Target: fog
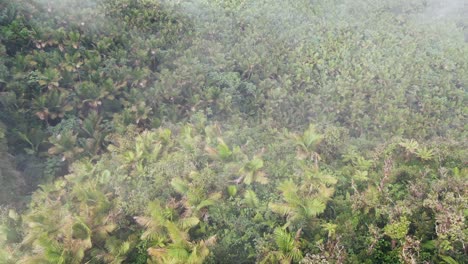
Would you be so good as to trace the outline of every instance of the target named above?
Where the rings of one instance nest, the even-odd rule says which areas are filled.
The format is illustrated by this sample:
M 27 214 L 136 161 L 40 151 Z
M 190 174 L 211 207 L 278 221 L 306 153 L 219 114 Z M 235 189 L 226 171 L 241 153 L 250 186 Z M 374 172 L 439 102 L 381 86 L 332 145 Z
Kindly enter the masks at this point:
M 307 33 L 307 29 L 318 23 L 327 24 L 327 18 L 339 16 L 343 18 L 342 23 L 346 24 L 361 23 L 365 24 L 368 19 L 368 15 L 379 9 L 383 14 L 388 12 L 396 16 L 400 16 L 413 21 L 430 24 L 446 20 L 457 21 L 460 27 L 465 25 L 468 15 L 468 8 L 464 0 L 416 0 L 404 1 L 394 0 L 377 2 L 362 0 L 358 1 L 346 0 L 320 1 L 309 0 L 287 1 L 276 2 L 271 0 L 255 1 L 234 0 L 230 1 L 214 1 L 218 3 L 214 5 L 212 1 L 204 0 L 193 0 L 181 1 L 165 0 L 160 2 L 176 11 L 188 16 L 193 20 L 199 30 L 203 30 L 205 23 L 217 21 L 221 23 L 214 33 L 221 34 L 228 31 L 237 30 L 237 26 L 255 25 L 267 33 L 290 36 L 299 33 Z M 81 18 L 83 23 L 93 24 L 93 19 L 101 19 L 106 10 L 101 10 L 99 7 L 102 0 L 31 0 L 47 12 L 49 17 L 59 17 L 70 22 L 78 22 Z M 224 12 L 227 8 L 231 9 L 228 13 Z
M 468 6 L 465 0 L 16 0 L 0 0 L 0 263 L 194 263 L 464 263 L 467 253 L 467 229 L 468 129 Z
M 332 75 L 349 68 L 349 64 L 364 65 L 369 76 L 379 76 L 389 70 L 402 71 L 413 63 L 413 57 L 430 57 L 435 47 L 441 47 L 438 59 L 444 60 L 443 49 L 449 49 L 454 40 L 468 41 L 467 16 L 467 6 L 464 0 L 420 0 L 400 1 L 338 0 L 328 1 L 310 0 L 280 1 L 270 0 L 248 1 L 241 0 L 221 1 L 200 0 L 174 1 L 159 1 L 161 7 L 185 19 L 192 33 L 183 36 L 180 42 L 185 48 L 179 48 L 148 46 L 152 55 L 159 48 L 158 59 L 160 68 L 180 69 L 185 82 L 191 83 L 209 80 L 212 76 L 207 76 L 204 72 L 236 72 L 251 83 L 266 85 L 272 94 L 255 95 L 272 97 L 279 102 L 285 101 L 280 91 L 285 87 L 308 87 L 321 96 L 325 93 L 327 98 L 335 96 L 337 87 L 351 85 L 345 81 L 330 76 L 329 68 L 334 68 Z M 117 22 L 109 18 L 109 10 L 104 10 L 101 4 L 107 1 L 86 0 L 82 1 L 70 0 L 63 1 L 33 0 L 35 4 L 44 10 L 44 20 L 53 18 L 54 27 L 77 28 L 85 34 L 105 34 L 116 29 Z M 184 88 L 172 87 L 178 76 L 163 77 L 168 71 L 146 87 L 158 94 L 164 89 L 172 90 L 173 94 L 181 94 Z M 150 40 L 153 36 L 141 29 L 133 28 L 130 34 Z M 334 120 L 339 120 L 340 111 L 329 106 L 320 108 L 323 112 L 329 111 Z M 309 109 L 304 116 L 310 122 L 319 121 L 317 111 Z M 123 1 L 110 1 L 116 7 L 125 9 Z M 186 65 L 199 63 L 208 69 L 192 68 Z M 302 57 L 299 63 L 290 64 L 291 58 Z M 295 80 L 291 83 L 285 80 L 291 77 Z M 339 57 L 329 57 L 335 52 Z M 308 65 L 305 71 L 301 65 Z M 397 77 L 391 81 L 400 82 Z M 362 108 L 365 113 L 370 110 Z M 154 102 L 153 109 L 158 106 Z M 299 121 L 297 125 L 306 123 Z

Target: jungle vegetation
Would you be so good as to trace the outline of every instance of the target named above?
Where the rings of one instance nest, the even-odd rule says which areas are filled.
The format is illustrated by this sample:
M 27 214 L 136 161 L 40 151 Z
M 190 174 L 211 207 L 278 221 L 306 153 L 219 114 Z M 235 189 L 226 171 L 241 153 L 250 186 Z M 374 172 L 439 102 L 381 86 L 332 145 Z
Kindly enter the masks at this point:
M 468 167 L 468 11 L 462 1 L 410 0 L 197 0 L 176 1 L 150 0 L 0 0 L 0 263 L 114 263 L 304 263 L 468 263 Z

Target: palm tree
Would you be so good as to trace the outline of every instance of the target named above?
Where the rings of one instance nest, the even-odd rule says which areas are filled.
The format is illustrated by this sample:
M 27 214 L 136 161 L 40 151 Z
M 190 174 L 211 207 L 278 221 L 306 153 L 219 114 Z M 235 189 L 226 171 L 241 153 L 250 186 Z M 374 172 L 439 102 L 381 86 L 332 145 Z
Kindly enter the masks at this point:
M 314 161 L 315 166 L 318 171 L 318 161 L 320 161 L 320 155 L 316 151 L 317 146 L 319 145 L 323 138 L 323 135 L 317 133 L 314 125 L 310 124 L 307 130 L 306 129 L 302 135 L 292 134 L 291 136 L 297 147 L 297 157 L 301 160 L 308 159 Z
M 215 149 L 206 145 L 205 150 L 207 152 L 208 156 L 214 160 L 228 161 L 232 158 L 233 154 L 233 152 L 229 147 L 224 141 L 223 139 L 218 137 L 217 139 L 218 143 L 217 148 Z
M 325 202 L 330 199 L 334 192 L 334 187 L 337 183 L 337 179 L 329 173 L 325 171 L 318 171 L 314 169 L 310 169 L 304 165 L 302 165 L 303 173 L 302 182 L 300 186 L 300 191 L 308 196 L 312 196 L 317 198 Z
M 195 186 L 195 184 L 187 182 L 180 178 L 174 178 L 171 182 L 172 187 L 183 197 L 179 202 L 183 206 L 184 210 L 184 215 L 190 215 L 198 217 L 206 217 L 206 208 L 216 204 L 216 203 L 221 197 L 221 193 L 217 192 L 209 194 L 206 194 L 203 188 Z M 198 173 L 192 173 L 191 177 L 195 177 L 199 176 Z
M 89 259 L 94 255 L 100 255 L 105 248 L 107 240 L 116 228 L 115 217 L 113 210 L 114 206 L 96 183 L 92 181 L 81 182 L 83 180 L 70 174 L 66 180 L 59 180 L 52 184 L 41 186 L 42 190 L 35 193 L 31 210 L 23 217 L 25 234 L 22 244 L 26 247 L 32 247 L 33 254 L 23 257 L 20 262 L 25 263 L 81 263 Z M 124 257 L 121 250 L 114 258 L 107 257 L 108 263 L 119 263 L 114 260 Z
M 178 215 L 176 211 L 177 203 L 169 203 L 166 207 L 162 207 L 158 201 L 150 203 L 148 210 L 149 216 L 145 216 L 135 217 L 135 220 L 146 229 L 140 238 L 149 240 L 154 245 L 147 250 L 151 258 L 150 263 L 172 263 L 177 264 L 190 263 L 194 264 L 203 263 L 203 261 L 209 254 L 209 247 L 215 243 L 216 239 L 214 236 L 206 240 L 190 241 L 189 230 L 199 224 L 200 220 L 197 217 L 184 215 L 185 216 Z
M 260 262 L 261 264 L 274 263 L 289 264 L 293 262 L 299 262 L 303 257 L 302 252 L 300 248 L 300 243 L 299 239 L 301 232 L 301 228 L 297 231 L 295 236 L 285 230 L 281 228 L 276 228 L 274 231 L 275 242 L 277 249 L 269 252 L 267 254 Z
M 253 159 L 247 162 L 243 165 L 239 171 L 240 177 L 234 181 L 237 183 L 242 183 L 242 182 L 248 185 L 252 184 L 253 182 L 257 182 L 261 184 L 265 184 L 268 183 L 268 178 L 267 178 L 265 173 L 262 169 L 264 165 L 263 160 L 258 156 L 254 156 Z
M 282 183 L 278 188 L 281 192 L 284 203 L 272 203 L 268 206 L 273 212 L 277 213 L 286 217 L 286 227 L 293 223 L 297 223 L 302 226 L 321 213 L 325 210 L 326 206 L 324 202 L 320 199 L 312 196 L 300 193 L 300 188 L 293 182 L 290 180 Z
M 124 262 L 126 258 L 126 254 L 130 251 L 132 242 L 130 241 L 123 241 L 113 236 L 112 237 L 108 237 L 105 241 L 104 249 L 93 249 L 90 254 L 93 255 L 93 259 L 100 263 L 119 264 Z

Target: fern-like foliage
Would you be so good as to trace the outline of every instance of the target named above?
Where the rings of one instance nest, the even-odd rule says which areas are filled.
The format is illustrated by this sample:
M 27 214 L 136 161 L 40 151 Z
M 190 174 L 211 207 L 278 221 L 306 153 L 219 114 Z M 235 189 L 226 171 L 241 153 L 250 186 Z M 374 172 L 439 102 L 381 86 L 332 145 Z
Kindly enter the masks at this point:
M 135 219 L 145 230 L 141 238 L 149 240 L 154 245 L 148 249 L 148 253 L 151 259 L 149 263 L 191 263 L 195 264 L 202 263 L 205 258 L 209 255 L 209 247 L 215 243 L 215 236 L 207 240 L 191 241 L 189 233 L 189 230 L 198 225 L 200 221 L 197 217 L 192 216 L 178 215 L 175 210 L 175 205 L 167 205 L 163 207 L 157 200 L 148 205 L 148 216 L 135 217 Z
M 256 194 L 253 190 L 246 190 L 244 194 L 244 198 L 243 203 L 252 208 L 258 208 L 260 204 L 260 200 L 258 198 Z
M 416 152 L 416 154 L 421 160 L 426 161 L 432 160 L 434 157 L 434 151 L 431 149 L 425 146 L 421 148 L 419 148 Z
M 305 194 L 300 191 L 300 187 L 290 180 L 284 182 L 280 184 L 278 188 L 281 192 L 283 203 L 272 203 L 268 206 L 273 212 L 277 213 L 286 217 L 287 225 L 294 223 L 305 224 L 325 210 L 326 206 L 324 202 L 320 198 Z
M 310 124 L 307 130 L 306 130 L 301 134 L 292 134 L 293 143 L 294 142 L 298 149 L 297 154 L 298 159 L 308 159 L 312 160 L 316 162 L 321 158 L 316 151 L 318 146 L 323 139 L 323 135 L 317 133 L 314 125 Z
M 105 246 L 109 237 L 116 229 L 114 205 L 102 191 L 96 182 L 92 181 L 82 182 L 82 178 L 70 173 L 66 180 L 59 180 L 52 184 L 42 185 L 42 190 L 34 195 L 34 201 L 31 206 L 31 211 L 23 216 L 25 227 L 24 231 L 23 246 L 33 248 L 32 253 L 24 256 L 20 262 L 25 263 L 36 263 L 40 261 L 48 263 L 81 263 L 98 256 L 107 256 L 105 263 L 119 263 L 117 259 L 125 260 L 125 255 L 115 251 L 108 251 Z
M 265 184 L 268 183 L 268 178 L 267 178 L 265 173 L 262 169 L 264 165 L 263 161 L 260 157 L 256 156 L 253 159 L 245 163 L 239 171 L 239 173 L 241 176 L 239 181 L 245 183 L 246 185 L 250 185 L 254 182 L 257 182 L 261 184 Z
M 301 230 L 299 230 L 295 236 L 285 230 L 281 228 L 276 228 L 274 231 L 274 236 L 275 244 L 277 248 L 276 250 L 272 250 L 259 262 L 265 264 L 274 263 L 289 264 L 293 262 L 299 262 L 303 257 L 300 244 L 299 237 Z
M 217 192 L 212 193 L 208 194 L 194 183 L 192 182 L 188 182 L 180 178 L 174 178 L 171 182 L 172 187 L 181 195 L 184 196 L 180 202 L 183 206 L 185 210 L 185 215 L 195 215 L 201 217 L 203 213 L 202 210 L 211 206 L 215 205 L 217 201 L 221 198 L 221 193 Z M 196 173 L 192 173 L 191 178 L 200 177 L 200 175 Z
M 399 143 L 400 147 L 401 146 L 409 153 L 414 154 L 419 148 L 419 144 L 416 140 L 412 139 L 408 140 L 409 139 L 406 139 Z

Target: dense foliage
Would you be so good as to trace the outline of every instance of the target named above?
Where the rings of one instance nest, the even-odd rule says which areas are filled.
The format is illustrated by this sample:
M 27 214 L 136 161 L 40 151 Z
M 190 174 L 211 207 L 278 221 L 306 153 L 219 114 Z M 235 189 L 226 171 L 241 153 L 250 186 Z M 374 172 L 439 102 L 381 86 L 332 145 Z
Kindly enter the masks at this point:
M 412 0 L 332 0 L 251 1 L 239 0 L 100 0 L 92 1 L 0 0 L 0 263 L 465 263 L 468 258 L 468 179 L 467 156 L 468 14 L 460 1 Z

